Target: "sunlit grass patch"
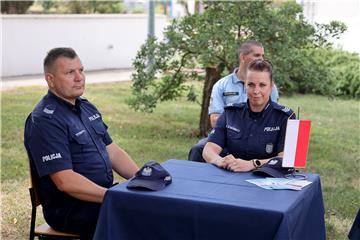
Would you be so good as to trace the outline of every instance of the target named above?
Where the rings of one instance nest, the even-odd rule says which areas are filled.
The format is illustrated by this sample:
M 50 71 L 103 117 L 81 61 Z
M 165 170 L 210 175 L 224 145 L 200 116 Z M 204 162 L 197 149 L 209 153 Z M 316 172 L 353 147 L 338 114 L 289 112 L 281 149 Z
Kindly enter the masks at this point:
M 359 117 L 360 109 L 359 101 L 352 100 L 330 99 L 326 97 L 310 95 L 296 95 L 289 97 L 281 97 L 280 103 L 289 106 L 297 112 L 297 107 L 301 107 L 300 118 L 311 119 L 312 123 L 307 167 L 304 171 L 320 174 L 326 214 L 327 239 L 345 239 L 360 205 L 360 183 L 359 179 L 360 165 L 360 121 Z M 150 159 L 162 162 L 168 159 L 186 159 L 190 147 L 197 142 L 198 138 L 194 134 L 198 127 L 200 108 L 198 104 L 186 101 L 185 97 L 169 102 L 159 103 L 153 113 L 134 112 L 125 102 L 131 95 L 130 82 L 120 83 L 92 84 L 87 86 L 85 97 L 95 104 L 103 116 L 113 140 L 126 150 L 136 162 L 140 166 Z M 28 161 L 23 144 L 23 129 L 25 120 L 35 105 L 47 91 L 44 87 L 25 87 L 2 92 L 2 147 L 1 152 L 2 214 L 1 231 L 2 239 L 28 239 L 29 223 L 31 214 L 30 199 L 28 191 L 29 181 Z M 116 181 L 122 181 L 121 177 L 115 176 Z M 37 215 L 42 222 L 42 216 L 40 211 Z M 202 89 L 198 85 L 196 90 Z

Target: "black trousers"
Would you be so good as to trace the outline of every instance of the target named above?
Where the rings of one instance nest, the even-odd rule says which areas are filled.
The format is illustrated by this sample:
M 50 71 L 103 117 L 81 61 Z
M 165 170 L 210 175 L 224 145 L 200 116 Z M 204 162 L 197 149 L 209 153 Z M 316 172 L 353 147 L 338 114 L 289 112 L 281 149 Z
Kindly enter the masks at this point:
M 70 208 L 64 208 L 52 209 L 44 208 L 44 217 L 46 221 L 50 226 L 56 230 L 63 231 L 63 232 L 72 233 L 80 235 L 81 239 L 92 239 L 95 232 L 97 222 L 101 204 L 97 203 L 87 202 L 83 201 L 79 201 Z

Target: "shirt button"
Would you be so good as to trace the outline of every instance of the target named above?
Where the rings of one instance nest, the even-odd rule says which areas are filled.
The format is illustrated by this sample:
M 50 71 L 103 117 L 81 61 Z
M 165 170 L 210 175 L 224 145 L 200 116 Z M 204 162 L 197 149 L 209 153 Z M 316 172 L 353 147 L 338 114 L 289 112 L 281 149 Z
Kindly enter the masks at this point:
M 254 121 L 255 122 L 257 122 L 256 118 Z
M 252 135 L 254 134 L 250 134 L 250 137 L 254 136 Z

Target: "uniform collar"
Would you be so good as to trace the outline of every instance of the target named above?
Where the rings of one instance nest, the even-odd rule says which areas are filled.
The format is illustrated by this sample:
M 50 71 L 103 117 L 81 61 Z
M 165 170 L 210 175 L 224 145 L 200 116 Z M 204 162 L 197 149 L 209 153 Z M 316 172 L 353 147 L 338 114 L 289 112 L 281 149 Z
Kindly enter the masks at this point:
M 249 100 L 247 100 L 246 105 L 247 111 L 248 109 L 249 115 L 250 117 L 255 119 L 256 118 L 264 117 L 265 113 L 267 113 L 272 107 L 272 102 L 269 98 L 269 100 L 267 104 L 264 109 L 260 112 L 252 112 L 249 105 Z
M 49 89 L 48 91 L 48 95 L 49 97 L 54 99 L 55 100 L 59 103 L 69 108 L 70 109 L 80 109 L 81 101 L 79 97 L 75 99 L 75 105 L 71 104 L 70 102 L 66 101 L 63 99 L 57 96 L 52 92 Z
M 235 68 L 232 74 L 232 81 L 234 84 L 241 83 L 245 83 L 237 77 L 237 73 L 239 69 L 240 68 Z

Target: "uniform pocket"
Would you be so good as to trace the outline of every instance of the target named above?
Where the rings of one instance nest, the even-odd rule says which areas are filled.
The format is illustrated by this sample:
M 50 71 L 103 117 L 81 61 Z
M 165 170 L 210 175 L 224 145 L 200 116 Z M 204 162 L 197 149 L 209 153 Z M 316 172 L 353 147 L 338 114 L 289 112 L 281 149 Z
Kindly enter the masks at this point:
M 80 129 L 73 129 L 71 132 L 72 139 L 77 143 L 81 145 L 89 143 L 90 139 L 91 140 L 89 135 L 87 131 L 84 129 L 78 130 Z
M 242 138 L 242 134 L 241 130 L 227 125 L 226 127 L 227 129 L 227 138 L 232 139 L 240 139 Z
M 70 141 L 70 146 L 69 144 L 70 149 L 73 159 L 75 162 L 82 158 L 82 155 L 85 148 L 91 143 L 91 139 L 86 129 L 83 128 L 83 129 L 75 127 L 72 129 L 70 129 L 71 138 Z
M 96 133 L 101 136 L 103 136 L 105 134 L 106 130 L 105 126 L 104 126 L 103 122 L 99 121 L 95 121 L 95 122 L 91 124 L 91 125 Z
M 227 106 L 231 104 L 238 103 L 239 101 L 239 96 L 237 95 L 226 95 L 228 96 L 223 96 L 223 101 L 225 104 L 225 106 Z

